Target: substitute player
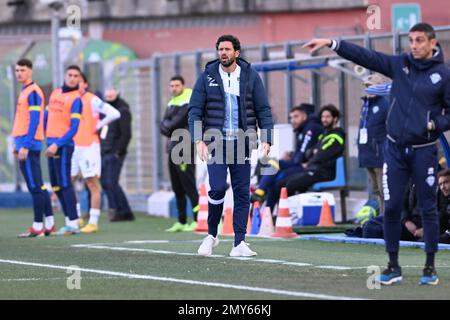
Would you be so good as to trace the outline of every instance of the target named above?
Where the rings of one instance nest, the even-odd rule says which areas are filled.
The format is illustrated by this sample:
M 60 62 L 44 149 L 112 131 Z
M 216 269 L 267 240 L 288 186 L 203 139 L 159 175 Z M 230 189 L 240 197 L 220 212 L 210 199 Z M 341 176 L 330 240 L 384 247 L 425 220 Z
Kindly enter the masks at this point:
M 18 235 L 22 238 L 35 237 L 46 235 L 56 231 L 49 193 L 43 183 L 40 160 L 40 154 L 44 137 L 44 123 L 45 101 L 43 92 L 38 85 L 33 82 L 32 77 L 32 72 L 33 66 L 31 61 L 27 59 L 22 59 L 17 62 L 15 69 L 16 79 L 23 87 L 18 99 L 12 133 L 15 142 L 14 153 L 18 157 L 20 168 L 32 197 L 34 214 L 34 221 L 32 227 L 28 229 L 25 233 Z M 45 229 L 44 226 L 44 212 L 45 214 Z
M 84 233 L 95 233 L 98 229 L 98 221 L 100 216 L 101 200 L 101 190 L 99 180 L 101 173 L 101 161 L 100 142 L 98 134 L 99 129 L 115 120 L 120 119 L 120 112 L 110 105 L 92 93 L 88 91 L 88 81 L 84 73 L 81 73 L 81 79 L 79 83 L 79 91 L 82 98 L 83 110 L 81 115 L 81 119 L 78 131 L 74 138 L 75 148 L 72 158 L 71 173 L 72 181 L 74 183 L 79 174 L 81 174 L 91 194 L 90 202 L 89 223 L 80 230 Z M 77 211 L 79 217 L 80 215 L 80 204 L 78 200 L 77 205 Z M 100 114 L 106 116 L 100 121 Z
M 71 160 L 74 149 L 74 145 L 73 138 L 77 132 L 80 122 L 83 106 L 78 87 L 81 76 L 81 69 L 77 66 L 69 66 L 66 70 L 64 81 L 64 85 L 60 88 L 54 90 L 51 95 L 48 107 L 46 126 L 46 131 L 48 148 L 46 154 L 49 159 L 49 173 L 52 186 L 60 201 L 66 218 L 66 225 L 58 231 L 58 235 L 70 235 L 80 233 L 76 208 L 76 199 L 75 192 L 72 186 L 70 174 L 71 168 Z

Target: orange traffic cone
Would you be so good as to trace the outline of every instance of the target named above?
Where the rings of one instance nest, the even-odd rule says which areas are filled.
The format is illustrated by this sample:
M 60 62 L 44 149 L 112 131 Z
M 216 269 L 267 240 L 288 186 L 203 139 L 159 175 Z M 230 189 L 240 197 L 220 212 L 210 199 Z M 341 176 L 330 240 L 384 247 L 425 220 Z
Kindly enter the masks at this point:
M 225 213 L 225 215 L 223 225 L 221 231 L 221 235 L 234 235 L 233 224 L 233 213 L 231 208 L 226 208 Z
M 271 237 L 271 236 L 274 232 L 274 228 L 272 214 L 270 208 L 271 207 L 265 207 L 265 208 L 262 215 L 262 220 L 259 232 L 258 232 L 257 236 L 264 237 Z
M 251 228 L 252 223 L 250 222 L 252 222 L 250 214 L 249 213 L 248 218 L 247 227 L 246 234 L 250 234 Z
M 324 200 L 324 202 L 321 211 L 319 224 L 316 226 L 325 227 L 329 227 L 336 226 L 336 225 L 333 220 L 331 209 L 329 205 L 327 200 Z
M 197 219 L 197 226 L 195 230 L 197 232 L 207 232 L 208 230 L 208 222 L 207 224 L 208 216 L 208 201 L 205 184 L 201 184 L 200 188 L 199 201 L 199 209 Z
M 278 214 L 276 222 L 276 228 L 275 233 L 271 236 L 275 237 L 288 238 L 298 237 L 298 233 L 293 232 L 291 217 L 289 212 L 288 203 L 288 194 L 286 188 L 282 188 L 280 198 L 279 205 Z

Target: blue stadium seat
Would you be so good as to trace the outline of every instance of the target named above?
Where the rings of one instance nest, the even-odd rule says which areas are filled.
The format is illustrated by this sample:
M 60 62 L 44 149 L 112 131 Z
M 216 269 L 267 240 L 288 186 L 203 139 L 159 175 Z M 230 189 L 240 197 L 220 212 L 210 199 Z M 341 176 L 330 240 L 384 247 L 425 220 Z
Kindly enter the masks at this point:
M 336 176 L 334 180 L 329 181 L 319 182 L 313 185 L 312 189 L 315 191 L 320 191 L 326 189 L 333 189 L 342 188 L 346 187 L 345 166 L 343 157 L 341 157 L 336 160 Z
M 341 213 L 343 222 L 346 222 L 346 198 L 348 194 L 346 179 L 345 168 L 345 161 L 344 157 L 341 157 L 336 160 L 336 175 L 334 180 L 321 182 L 314 184 L 311 189 L 314 191 L 319 192 L 327 190 L 339 190 L 340 192 Z

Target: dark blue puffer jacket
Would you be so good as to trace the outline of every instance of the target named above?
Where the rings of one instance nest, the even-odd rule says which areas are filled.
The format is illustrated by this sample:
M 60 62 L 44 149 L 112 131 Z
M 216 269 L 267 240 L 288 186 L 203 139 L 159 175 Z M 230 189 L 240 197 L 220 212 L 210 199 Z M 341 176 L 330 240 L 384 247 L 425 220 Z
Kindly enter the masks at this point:
M 189 105 L 189 128 L 193 141 L 202 140 L 204 132 L 209 129 L 217 129 L 222 131 L 225 119 L 225 95 L 222 80 L 219 71 L 220 64 L 219 60 L 215 60 L 208 63 L 205 70 L 198 79 L 193 89 L 193 93 Z M 267 129 L 267 135 L 261 135 L 262 142 L 267 142 L 272 145 L 272 135 L 273 123 L 271 110 L 262 81 L 257 72 L 249 65 L 251 64 L 240 58 L 236 61 L 241 68 L 240 81 L 239 116 L 239 128 L 243 130 L 252 129 L 256 130 L 257 126 L 261 129 Z M 194 123 L 200 121 L 202 124 L 202 130 L 194 130 Z
M 358 135 L 358 154 L 359 164 L 361 168 L 382 168 L 384 159 L 383 152 L 383 147 L 386 140 L 386 121 L 389 105 L 388 100 L 382 96 L 376 96 L 374 97 L 363 97 L 364 103 L 361 113 L 360 130 L 365 124 L 368 134 L 368 140 L 366 144 L 360 144 Z M 365 114 L 364 110 L 367 103 L 367 114 Z
M 389 55 L 366 49 L 346 41 L 339 41 L 336 51 L 339 55 L 364 67 L 390 77 L 393 81 L 390 98 L 390 107 L 387 118 L 387 137 L 401 145 L 422 145 L 434 142 L 442 132 L 450 129 L 450 70 L 444 63 L 442 48 L 438 45 L 433 58 L 425 60 L 415 60 L 411 54 Z M 437 129 L 433 131 L 427 131 L 427 123 L 433 119 Z

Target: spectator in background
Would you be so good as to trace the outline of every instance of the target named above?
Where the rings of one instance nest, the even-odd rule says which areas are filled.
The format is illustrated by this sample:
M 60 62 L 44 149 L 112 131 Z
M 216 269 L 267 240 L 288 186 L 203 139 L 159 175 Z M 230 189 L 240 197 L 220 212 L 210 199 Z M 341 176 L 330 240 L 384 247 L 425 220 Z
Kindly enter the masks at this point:
M 383 155 L 383 149 L 386 139 L 386 119 L 389 107 L 389 103 L 386 97 L 390 92 L 390 84 L 384 84 L 383 77 L 379 74 L 373 74 L 364 78 L 364 83 L 366 96 L 362 98 L 364 103 L 361 109 L 358 140 L 358 152 L 359 166 L 366 169 L 371 182 L 369 189 L 371 193 L 368 200 L 374 200 L 378 201 L 380 210 L 379 215 L 384 211 L 384 205 L 382 181 L 382 170 L 384 158 Z
M 121 170 L 127 154 L 127 149 L 132 136 L 131 127 L 132 118 L 129 105 L 120 97 L 116 89 L 112 88 L 105 91 L 105 100 L 120 112 L 121 117 L 107 126 L 103 127 L 100 134 L 101 142 L 102 167 L 101 182 L 103 188 L 107 195 L 109 206 L 109 219 L 111 222 L 124 221 L 131 221 L 135 219 L 125 194 L 119 183 Z
M 296 143 L 295 152 L 285 153 L 280 161 L 273 159 L 268 161 L 269 168 L 260 168 L 264 171 L 259 184 L 258 189 L 253 193 L 251 198 L 252 202 L 257 201 L 261 203 L 267 198 L 266 205 L 270 207 L 272 211 L 278 200 L 279 196 L 275 187 L 276 183 L 289 175 L 298 173 L 303 171 L 303 164 L 306 159 L 305 154 L 317 143 L 319 135 L 324 131 L 319 119 L 314 114 L 315 105 L 304 103 L 300 105 L 292 108 L 289 115 L 290 119 L 296 138 Z
M 199 196 L 196 186 L 194 156 L 194 151 L 192 147 L 192 158 L 190 163 L 175 164 L 171 155 L 172 150 L 179 142 L 170 140 L 173 132 L 178 129 L 188 129 L 188 109 L 189 103 L 192 93 L 192 89 L 185 87 L 185 79 L 179 75 L 171 78 L 169 86 L 172 96 L 160 125 L 160 130 L 162 134 L 168 138 L 166 151 L 169 153 L 168 161 L 169 171 L 172 187 L 176 197 L 178 216 L 178 221 L 170 228 L 166 230 L 167 232 L 194 231 L 197 226 L 196 222 L 197 218 Z M 189 224 L 187 223 L 186 210 L 187 205 L 186 194 L 191 201 L 194 220 Z

